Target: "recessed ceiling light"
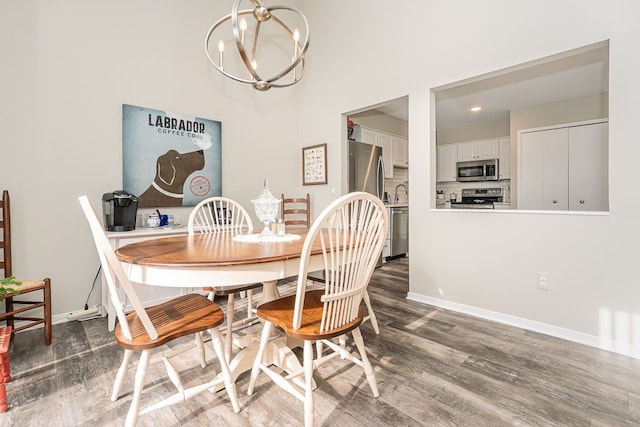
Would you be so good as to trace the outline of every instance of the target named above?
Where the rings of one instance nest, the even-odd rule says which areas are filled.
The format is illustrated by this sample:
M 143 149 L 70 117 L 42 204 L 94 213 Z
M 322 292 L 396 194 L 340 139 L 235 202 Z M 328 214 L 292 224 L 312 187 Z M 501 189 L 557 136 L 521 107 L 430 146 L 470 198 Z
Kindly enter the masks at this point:
M 477 112 L 481 111 L 483 107 L 481 106 L 473 106 L 469 108 L 469 111 L 473 112 Z

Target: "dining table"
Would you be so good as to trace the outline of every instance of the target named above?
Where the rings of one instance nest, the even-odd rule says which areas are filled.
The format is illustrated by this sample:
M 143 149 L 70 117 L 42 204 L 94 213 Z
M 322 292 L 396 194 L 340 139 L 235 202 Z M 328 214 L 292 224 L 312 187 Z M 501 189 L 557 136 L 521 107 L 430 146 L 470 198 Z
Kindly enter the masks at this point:
M 136 242 L 118 248 L 115 253 L 130 281 L 155 286 L 191 288 L 213 286 L 220 288 L 259 282 L 263 284 L 260 304 L 279 298 L 277 281 L 298 275 L 302 250 L 308 229 L 290 229 L 283 238 L 241 240 L 238 233 L 229 232 L 183 235 Z M 301 370 L 301 364 L 284 336 L 277 335 L 271 339 L 265 352 L 266 363 L 277 366 L 290 373 Z M 258 350 L 259 340 L 257 336 L 246 344 L 229 362 L 233 380 L 243 373 L 251 369 Z M 317 241 L 312 248 L 309 260 L 309 272 L 323 269 L 322 248 Z

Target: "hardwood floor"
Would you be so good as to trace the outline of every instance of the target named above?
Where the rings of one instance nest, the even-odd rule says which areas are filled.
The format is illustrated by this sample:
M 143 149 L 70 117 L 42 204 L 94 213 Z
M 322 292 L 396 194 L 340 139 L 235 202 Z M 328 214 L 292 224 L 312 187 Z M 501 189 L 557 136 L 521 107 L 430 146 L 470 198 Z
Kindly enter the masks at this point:
M 374 274 L 369 290 L 381 329 L 381 335 L 375 335 L 369 323 L 363 324 L 362 330 L 377 377 L 380 397 L 374 398 L 359 368 L 339 360 L 321 367 L 316 376 L 316 425 L 332 426 L 640 426 L 640 361 L 543 335 L 408 301 L 408 267 L 406 257 L 385 264 Z M 85 426 L 122 425 L 130 403 L 133 375 L 131 371 L 119 400 L 112 403 L 109 398 L 114 377 L 122 355 L 107 327 L 105 318 L 80 322 L 71 322 L 54 326 L 53 344 L 47 348 L 42 341 L 42 330 L 19 333 L 14 339 L 10 351 L 13 381 L 7 385 L 9 410 L 0 416 L 0 426 Z M 140 417 L 139 426 L 223 425 L 228 426 L 301 426 L 303 418 L 302 404 L 260 375 L 253 397 L 246 396 L 248 374 L 242 374 L 237 382 L 241 411 L 234 415 L 226 394 L 204 392 L 187 402 Z M 174 389 L 160 365 L 149 369 L 143 401 L 154 401 L 155 395 L 172 393 Z M 209 373 L 214 363 L 202 370 L 192 354 L 186 354 L 180 361 L 184 382 Z M 280 289 L 291 292 L 292 284 L 282 284 Z

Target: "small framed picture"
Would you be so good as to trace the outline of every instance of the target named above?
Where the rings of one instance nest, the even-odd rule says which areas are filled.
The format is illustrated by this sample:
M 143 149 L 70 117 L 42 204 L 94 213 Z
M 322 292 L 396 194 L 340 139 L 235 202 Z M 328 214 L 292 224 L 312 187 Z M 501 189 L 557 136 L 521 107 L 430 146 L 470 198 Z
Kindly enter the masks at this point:
M 302 148 L 303 185 L 327 184 L 327 161 L 326 157 L 327 143 Z

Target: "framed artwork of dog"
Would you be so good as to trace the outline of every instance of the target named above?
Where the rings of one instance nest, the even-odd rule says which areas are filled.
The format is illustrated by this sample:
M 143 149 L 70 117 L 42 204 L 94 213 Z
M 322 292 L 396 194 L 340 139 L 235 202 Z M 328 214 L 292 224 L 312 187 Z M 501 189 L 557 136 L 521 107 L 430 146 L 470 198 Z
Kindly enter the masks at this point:
M 197 117 L 123 104 L 123 189 L 138 196 L 138 206 L 151 208 L 193 206 L 205 198 L 221 195 L 221 122 Z

